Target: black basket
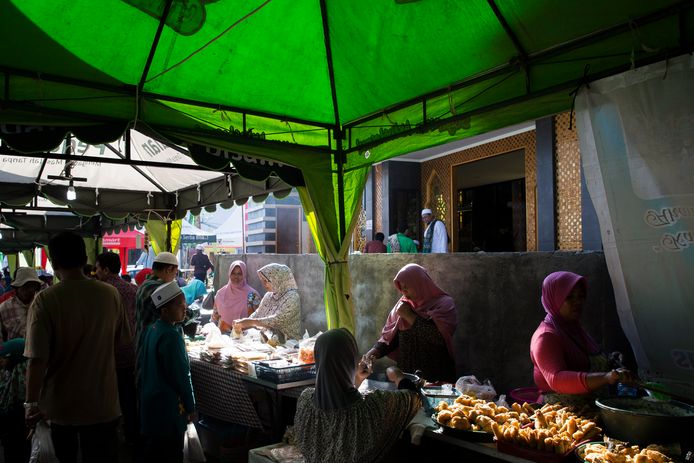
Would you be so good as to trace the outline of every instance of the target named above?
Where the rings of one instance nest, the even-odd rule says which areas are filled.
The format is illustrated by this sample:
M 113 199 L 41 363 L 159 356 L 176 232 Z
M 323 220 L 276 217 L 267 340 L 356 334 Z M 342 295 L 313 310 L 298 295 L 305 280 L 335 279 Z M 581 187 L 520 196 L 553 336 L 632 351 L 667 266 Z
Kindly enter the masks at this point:
M 262 379 L 279 384 L 294 382 L 315 378 L 316 374 L 316 367 L 315 363 L 307 364 L 301 364 L 277 368 L 272 366 L 265 362 L 258 361 L 254 362 L 257 379 Z

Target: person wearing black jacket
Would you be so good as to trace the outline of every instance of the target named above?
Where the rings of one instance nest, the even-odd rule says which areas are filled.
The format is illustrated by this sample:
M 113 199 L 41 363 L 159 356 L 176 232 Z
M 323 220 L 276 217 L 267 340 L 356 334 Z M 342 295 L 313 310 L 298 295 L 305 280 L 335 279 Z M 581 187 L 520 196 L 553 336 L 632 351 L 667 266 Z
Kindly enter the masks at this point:
M 199 244 L 196 248 L 197 252 L 193 256 L 191 260 L 191 265 L 194 269 L 194 277 L 201 281 L 206 282 L 206 279 L 208 270 L 214 270 L 214 267 L 210 261 L 207 255 L 203 254 L 203 246 Z

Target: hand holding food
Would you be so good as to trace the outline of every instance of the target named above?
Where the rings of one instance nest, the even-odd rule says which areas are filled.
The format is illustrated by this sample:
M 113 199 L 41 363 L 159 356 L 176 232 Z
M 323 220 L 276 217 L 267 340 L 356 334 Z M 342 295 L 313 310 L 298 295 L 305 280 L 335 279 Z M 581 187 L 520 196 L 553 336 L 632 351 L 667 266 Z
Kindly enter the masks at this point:
M 360 361 L 357 367 L 357 376 L 363 380 L 367 378 L 371 374 L 372 370 L 372 365 L 370 361 L 364 357 Z
M 401 301 L 398 306 L 396 310 L 397 314 L 411 324 L 416 320 L 416 314 L 411 304 L 407 303 L 408 302 Z

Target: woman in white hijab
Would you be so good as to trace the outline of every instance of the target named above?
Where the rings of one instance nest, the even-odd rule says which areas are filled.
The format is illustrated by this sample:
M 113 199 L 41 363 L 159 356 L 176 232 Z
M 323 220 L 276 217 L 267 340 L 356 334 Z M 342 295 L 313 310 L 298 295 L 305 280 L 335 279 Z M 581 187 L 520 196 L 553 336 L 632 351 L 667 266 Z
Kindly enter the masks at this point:
M 300 299 L 293 274 L 290 268 L 285 265 L 275 263 L 271 263 L 258 270 L 258 275 L 267 292 L 264 296 L 257 310 L 249 317 L 235 320 L 233 324 L 236 331 L 255 327 L 262 330 L 270 330 L 281 342 L 287 339 L 300 339 Z

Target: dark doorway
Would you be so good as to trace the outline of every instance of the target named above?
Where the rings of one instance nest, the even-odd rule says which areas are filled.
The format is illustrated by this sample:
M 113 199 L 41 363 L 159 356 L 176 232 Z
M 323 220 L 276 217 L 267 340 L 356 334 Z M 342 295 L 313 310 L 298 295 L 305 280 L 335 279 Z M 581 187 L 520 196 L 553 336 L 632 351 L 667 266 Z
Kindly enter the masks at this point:
M 459 230 L 458 251 L 464 252 L 487 251 L 485 252 L 526 251 L 525 202 L 525 179 L 517 179 L 516 180 L 458 190 Z
M 419 190 L 413 189 L 395 189 L 390 192 L 390 198 L 389 216 L 390 230 L 383 232 L 388 236 L 389 234 L 396 233 L 399 224 L 407 224 L 407 233 L 413 240 L 418 238 L 420 231 L 420 203 Z
M 460 165 L 454 168 L 454 181 L 457 217 L 456 225 L 457 231 L 456 250 L 460 252 L 473 252 L 480 251 L 493 252 L 526 251 L 525 173 L 524 154 L 523 150 L 519 150 Z

